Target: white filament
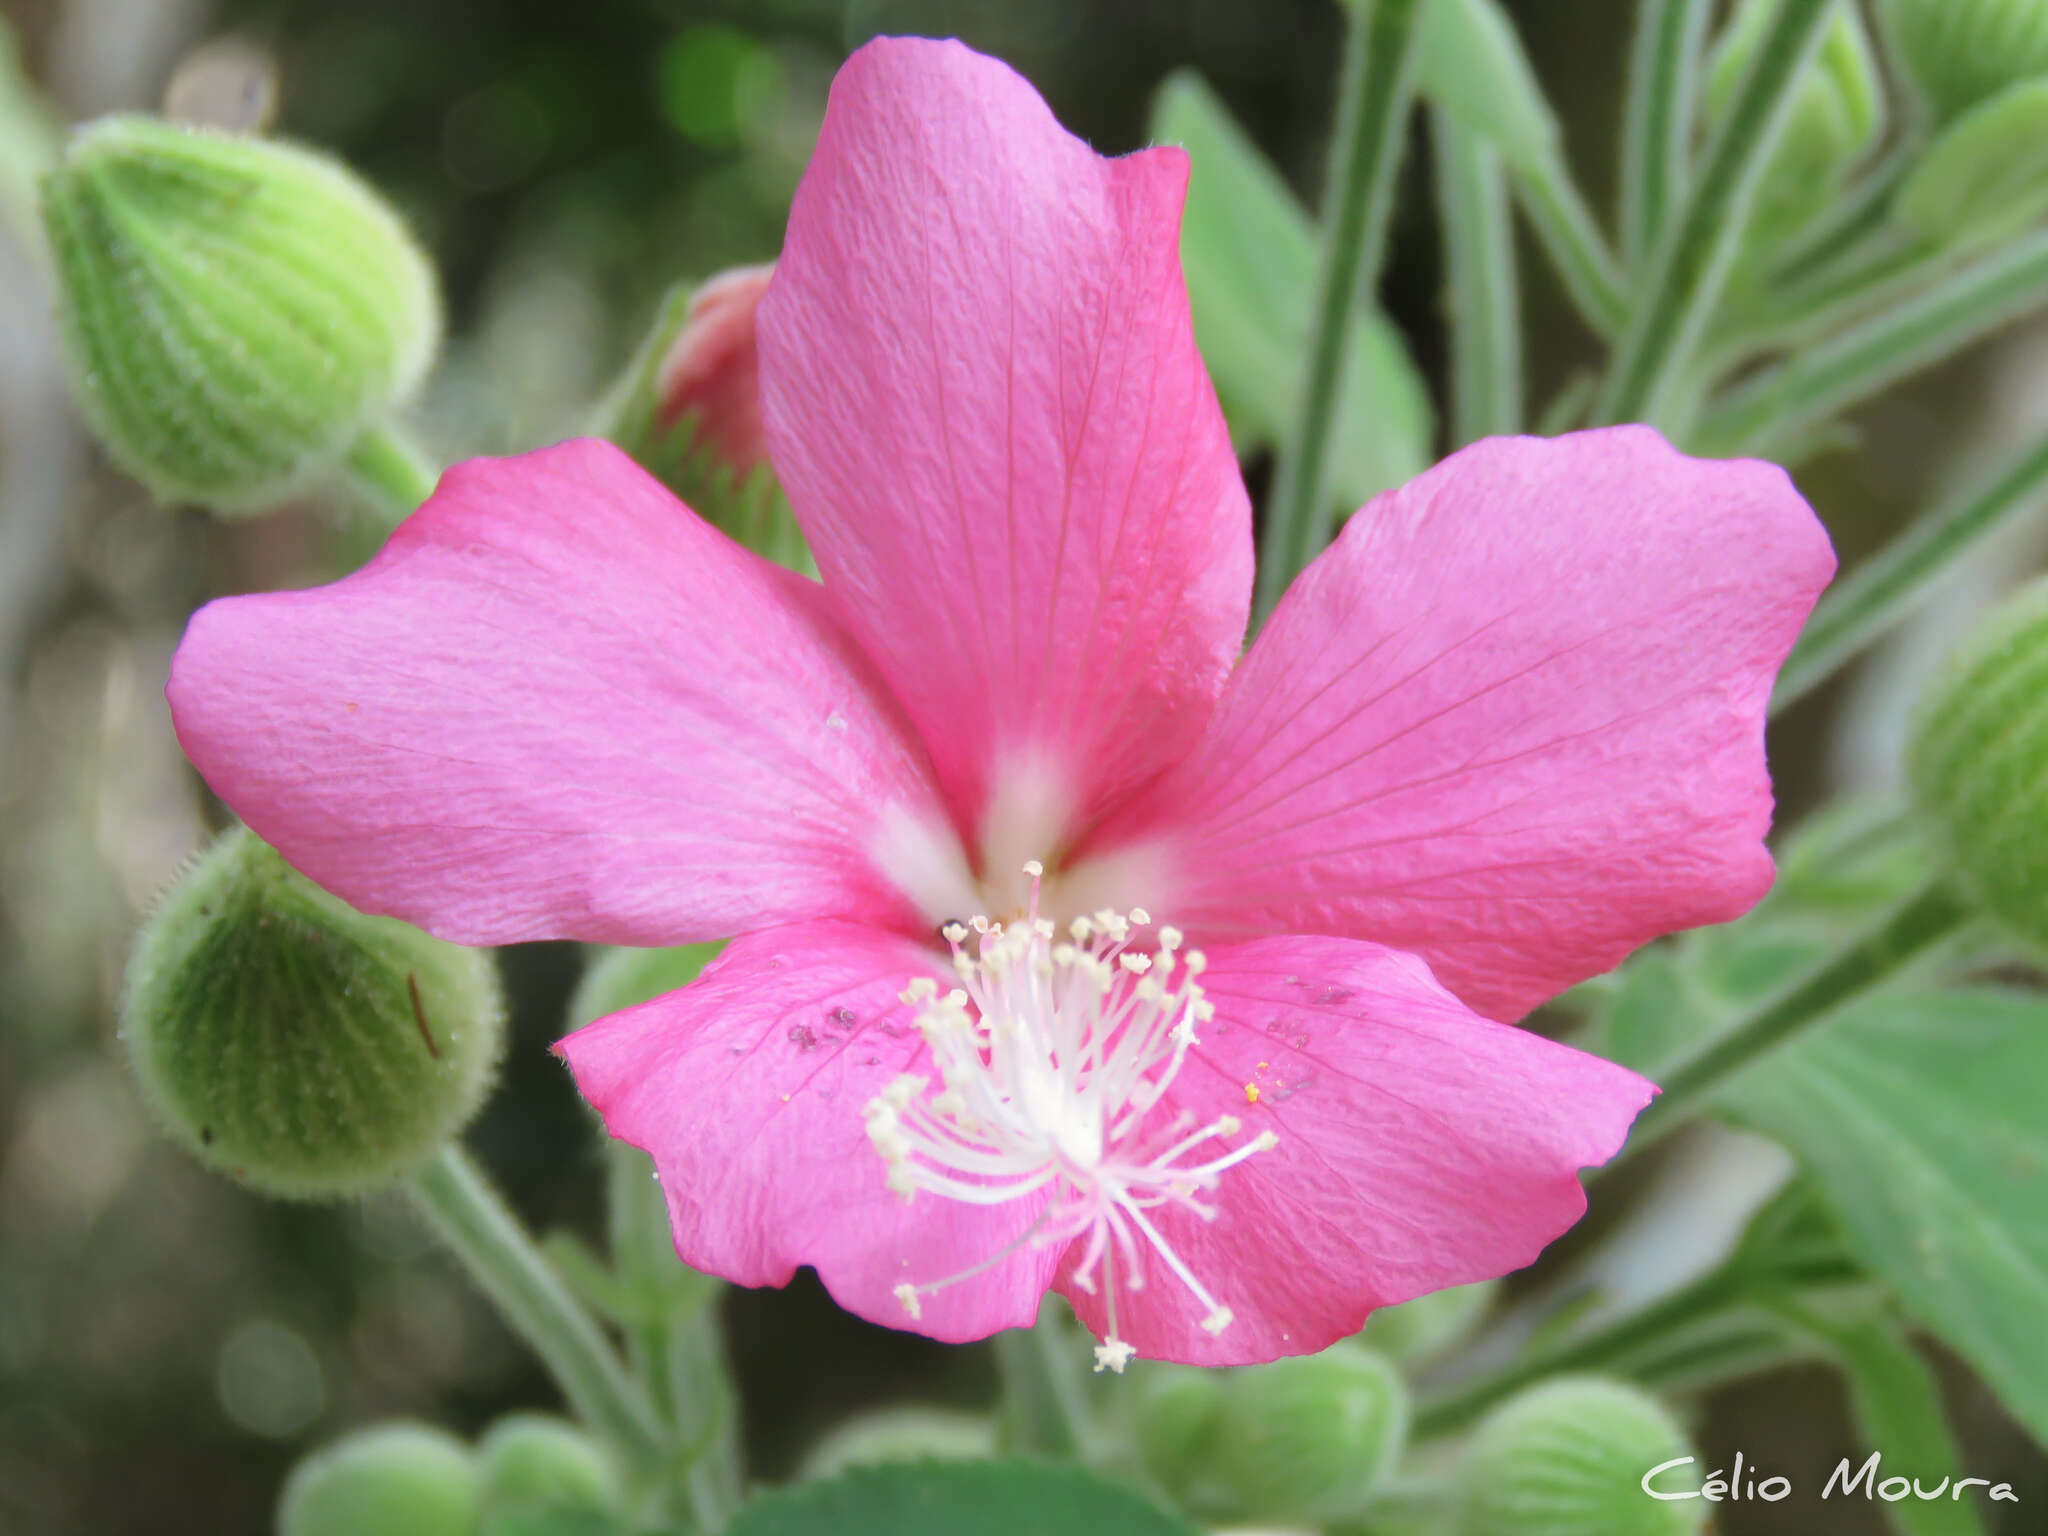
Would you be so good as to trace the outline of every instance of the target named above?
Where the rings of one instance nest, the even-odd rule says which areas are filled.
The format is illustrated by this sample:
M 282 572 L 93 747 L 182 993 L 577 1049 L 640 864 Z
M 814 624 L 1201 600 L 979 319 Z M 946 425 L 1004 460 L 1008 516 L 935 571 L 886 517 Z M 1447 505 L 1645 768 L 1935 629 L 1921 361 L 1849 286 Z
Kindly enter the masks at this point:
M 937 1093 L 921 1075 L 900 1076 L 866 1107 L 867 1131 L 888 1167 L 889 1186 L 907 1199 L 920 1192 L 979 1206 L 1043 1197 L 1044 1208 L 1025 1234 L 964 1273 L 896 1289 L 911 1317 L 919 1316 L 922 1297 L 983 1272 L 1024 1246 L 1082 1244 L 1070 1278 L 1085 1291 L 1104 1290 L 1109 1331 L 1095 1352 L 1098 1369 L 1121 1371 L 1136 1351 L 1118 1333 L 1118 1288 L 1142 1290 L 1148 1253 L 1207 1311 L 1202 1327 L 1219 1334 L 1233 1316 L 1182 1260 L 1147 1212 L 1174 1205 L 1213 1221 L 1217 1208 L 1202 1198 L 1229 1168 L 1278 1143 L 1271 1131 L 1228 1147 L 1242 1125 L 1228 1114 L 1198 1127 L 1188 1112 L 1163 1119 L 1153 1115 L 1214 1011 L 1197 980 L 1205 962 L 1170 926 L 1155 930 L 1150 951 L 1132 945 L 1151 921 L 1143 909 L 1075 918 L 1063 935 L 1037 912 L 1042 867 L 1034 860 L 1023 866 L 1031 883 L 1028 915 L 1007 927 L 980 917 L 944 928 L 961 986 L 942 994 L 931 978 L 919 978 L 906 993 L 944 1084 Z

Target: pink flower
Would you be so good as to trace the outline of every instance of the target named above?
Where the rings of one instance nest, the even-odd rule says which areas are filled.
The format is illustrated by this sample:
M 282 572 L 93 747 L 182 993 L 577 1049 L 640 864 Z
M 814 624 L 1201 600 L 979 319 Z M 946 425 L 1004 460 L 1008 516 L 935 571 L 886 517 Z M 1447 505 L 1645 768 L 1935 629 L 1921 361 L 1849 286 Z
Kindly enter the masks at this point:
M 221 795 L 299 868 L 357 905 L 480 945 L 552 936 L 652 945 L 741 934 L 697 984 L 577 1032 L 561 1048 L 614 1134 L 654 1152 L 684 1259 L 742 1284 L 782 1284 L 807 1263 L 850 1310 L 956 1341 L 1029 1321 L 1049 1285 L 1105 1340 L 1098 1355 L 1235 1363 L 1318 1349 L 1378 1306 L 1523 1266 L 1584 1210 L 1576 1169 L 1609 1158 L 1653 1089 L 1632 1074 L 1504 1023 L 1661 933 L 1742 913 L 1770 883 L 1762 716 L 1773 674 L 1834 563 L 1823 531 L 1777 468 L 1686 459 L 1645 428 L 1480 443 L 1364 508 L 1296 585 L 1240 663 L 1253 565 L 1248 501 L 1192 337 L 1175 242 L 1187 162 L 1174 148 L 1103 160 L 1064 132 L 1021 78 L 957 45 L 893 39 L 866 46 L 842 69 L 759 321 L 761 398 L 771 457 L 824 573 L 815 585 L 738 549 L 601 443 L 458 466 L 368 568 L 323 590 L 225 599 L 193 618 L 168 689 L 185 748 Z
M 696 414 L 698 439 L 742 479 L 767 457 L 759 403 L 759 365 L 755 316 L 774 270 L 772 263 L 728 270 L 705 282 L 692 294 L 684 326 L 671 343 L 656 372 L 657 422 L 662 429 L 673 428 L 685 415 Z

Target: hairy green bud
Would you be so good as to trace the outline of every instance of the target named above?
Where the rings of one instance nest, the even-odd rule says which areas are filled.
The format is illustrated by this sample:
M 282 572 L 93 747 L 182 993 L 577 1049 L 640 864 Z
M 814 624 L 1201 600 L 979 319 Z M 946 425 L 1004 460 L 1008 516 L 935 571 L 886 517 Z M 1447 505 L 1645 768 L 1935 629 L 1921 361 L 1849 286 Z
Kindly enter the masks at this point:
M 504 1012 L 491 956 L 445 943 L 394 919 L 364 916 L 304 878 L 245 827 L 226 832 L 172 889 L 140 933 L 129 968 L 122 1034 L 138 1080 L 172 1136 L 213 1169 L 267 1193 L 296 1198 L 334 1197 L 371 1190 L 415 1168 L 460 1131 L 490 1087 L 502 1040 Z
M 1252 1518 L 1324 1522 L 1356 1516 L 1382 1474 L 1394 1466 L 1406 1436 L 1408 1404 L 1405 1386 L 1392 1363 L 1354 1341 L 1343 1340 L 1320 1353 L 1232 1371 L 1224 1378 L 1222 1407 L 1210 1445 L 1217 1477 L 1241 1513 Z
M 1900 188 L 1893 207 L 1897 220 L 1923 240 L 1956 244 L 1994 241 L 2021 232 L 2048 212 L 2048 74 L 2015 84 L 1969 108 L 1936 137 Z
M 1227 1515 L 1233 1512 L 1230 1492 L 1217 1481 L 1212 1447 L 1223 1417 L 1225 1372 L 1184 1365 L 1144 1362 L 1133 1371 L 1137 1393 L 1135 1425 L 1137 1444 L 1144 1469 L 1184 1507 L 1201 1512 Z
M 516 1413 L 495 1421 L 484 1434 L 476 1451 L 481 1465 L 484 1504 L 490 1509 L 528 1507 L 547 1509 L 610 1511 L 618 1506 L 619 1474 L 603 1447 L 581 1428 L 562 1418 L 540 1413 Z
M 1697 1502 L 1663 1502 L 1646 1496 L 1640 1481 L 1655 1466 L 1690 1453 L 1683 1433 L 1659 1402 L 1626 1383 L 1598 1377 L 1563 1377 L 1535 1386 L 1494 1409 L 1480 1424 L 1464 1454 L 1458 1536 L 1689 1536 L 1700 1522 Z
M 696 285 L 680 284 L 669 292 L 638 352 L 597 410 L 590 430 L 620 445 L 697 513 L 755 552 L 809 574 L 814 568 L 801 533 L 769 463 L 760 412 L 755 317 L 772 275 L 772 264 L 728 270 Z
M 366 429 L 411 394 L 435 356 L 442 322 L 433 271 L 390 207 L 340 162 L 304 148 L 139 117 L 101 119 L 77 136 L 43 183 L 43 213 L 55 262 L 63 329 L 77 397 L 111 457 L 164 501 L 198 501 L 223 512 L 260 510 L 336 465 Z
M 467 1446 L 450 1434 L 427 1425 L 400 1422 L 381 1425 L 347 1435 L 301 1462 L 291 1474 L 282 1492 L 277 1519 L 278 1536 L 474 1536 L 479 1518 L 479 1473 Z
M 2041 787 L 2048 782 L 2048 579 L 2041 579 L 2004 601 L 1965 643 L 1921 702 L 1909 745 L 1907 767 L 1914 800 L 1964 887 L 2036 953 L 2048 953 L 2048 802 Z
M 806 1478 L 833 1477 L 853 1466 L 931 1460 L 970 1460 L 991 1457 L 997 1449 L 996 1429 L 988 1417 L 951 1409 L 905 1405 L 874 1410 L 838 1425 L 812 1447 L 804 1459 L 800 1475 Z
M 2048 73 L 2048 0 L 1880 0 L 1880 13 L 1894 56 L 1928 101 L 1937 121 L 1947 121 L 2019 81 Z

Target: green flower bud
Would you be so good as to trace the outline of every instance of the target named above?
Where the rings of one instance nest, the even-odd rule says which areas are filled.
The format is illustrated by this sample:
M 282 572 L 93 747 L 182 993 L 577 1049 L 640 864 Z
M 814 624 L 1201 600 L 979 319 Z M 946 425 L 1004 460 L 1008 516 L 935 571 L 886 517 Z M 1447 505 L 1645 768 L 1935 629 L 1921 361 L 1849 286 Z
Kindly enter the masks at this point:
M 728 270 L 696 286 L 679 285 L 669 293 L 641 349 L 597 411 L 591 430 L 623 448 L 697 513 L 754 551 L 807 574 L 815 568 L 768 460 L 759 406 L 755 315 L 772 275 L 772 264 Z
M 1689 1536 L 1701 1519 L 1697 1502 L 1667 1502 L 1646 1497 L 1640 1482 L 1653 1467 L 1690 1453 L 1684 1434 L 1658 1402 L 1626 1383 L 1593 1377 L 1564 1377 L 1534 1387 L 1496 1408 L 1482 1421 L 1464 1454 L 1459 1536 Z
M 1914 799 L 1963 885 L 2016 935 L 2039 952 L 2048 953 L 2048 802 L 2042 791 L 2048 780 L 2048 580 L 2043 578 L 2006 600 L 1962 647 L 1922 701 L 1909 744 L 1907 766 Z
M 1488 1310 L 1499 1288 L 1493 1280 L 1437 1291 L 1373 1313 L 1359 1337 L 1370 1346 L 1403 1365 L 1423 1361 L 1466 1337 Z
M 434 276 L 424 257 L 385 202 L 340 163 L 304 148 L 137 117 L 112 117 L 83 131 L 43 183 L 43 210 L 59 282 L 61 318 L 77 396 L 108 452 L 163 501 L 198 501 L 222 511 L 259 511 L 337 463 L 365 429 L 413 392 L 439 346 L 440 312 Z
M 1225 1377 L 1223 1404 L 1211 1444 L 1216 1475 L 1241 1513 L 1250 1518 L 1323 1522 L 1358 1514 L 1379 1477 L 1394 1466 L 1407 1433 L 1408 1403 L 1403 1381 L 1390 1361 L 1347 1339 L 1318 1354 L 1232 1371 Z
M 541 1413 L 518 1413 L 499 1419 L 486 1432 L 478 1445 L 485 1505 L 493 1508 L 526 1505 L 557 1509 L 610 1511 L 616 1508 L 619 1484 L 617 1473 L 605 1449 L 580 1427 L 561 1418 Z
M 1790 115 L 1753 202 L 1745 243 L 1754 250 L 1767 250 L 1792 234 L 1826 206 L 1826 193 L 1881 135 L 1885 116 L 1879 64 L 1855 6 L 1842 6 L 1797 89 Z M 1776 0 L 1744 0 L 1715 45 L 1704 94 L 1708 123 L 1717 125 L 1733 102 L 1738 87 L 1777 9 Z
M 1923 240 L 1970 244 L 1991 241 L 2022 232 L 2048 212 L 2048 95 L 2048 74 L 2013 85 L 1967 110 L 1936 137 L 1899 190 L 1893 207 L 1897 220 Z
M 277 1524 L 278 1536 L 474 1536 L 479 1518 L 479 1473 L 467 1448 L 451 1434 L 423 1424 L 389 1423 L 348 1435 L 300 1463 L 289 1477 L 280 1500 Z
M 225 833 L 167 895 L 139 936 L 129 969 L 122 1033 L 138 1080 L 172 1136 L 210 1167 L 264 1192 L 297 1199 L 366 1192 L 416 1167 L 461 1130 L 490 1086 L 502 1039 L 503 1011 L 491 956 L 441 942 L 397 920 L 362 915 L 290 869 L 276 852 L 243 827 Z
M 1134 1427 L 1141 1460 L 1146 1472 L 1183 1507 L 1207 1513 L 1231 1514 L 1233 1503 L 1229 1490 L 1216 1481 L 1213 1445 L 1223 1417 L 1225 1372 L 1183 1365 L 1142 1363 L 1133 1372 L 1137 1401 Z
M 834 1476 L 853 1466 L 917 1461 L 926 1459 L 969 1460 L 993 1456 L 997 1446 L 994 1426 L 987 1417 L 948 1409 L 914 1406 L 898 1406 L 865 1413 L 836 1427 L 812 1447 L 802 1463 L 800 1474 L 804 1479 Z
M 2048 0 L 1881 0 L 1880 9 L 1887 36 L 1899 63 L 1923 93 L 1938 121 L 1945 121 L 2022 80 L 2048 73 Z

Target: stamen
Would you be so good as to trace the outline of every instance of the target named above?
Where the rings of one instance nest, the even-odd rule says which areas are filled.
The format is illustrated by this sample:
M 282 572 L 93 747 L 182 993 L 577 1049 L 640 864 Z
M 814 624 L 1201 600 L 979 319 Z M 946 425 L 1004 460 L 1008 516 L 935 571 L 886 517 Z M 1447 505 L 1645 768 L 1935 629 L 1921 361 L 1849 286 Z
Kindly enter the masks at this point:
M 1135 1347 L 1113 1335 L 1094 1347 L 1095 1372 L 1099 1374 L 1105 1369 L 1120 1375 L 1136 1353 Z
M 1119 1330 L 1118 1291 L 1142 1292 L 1155 1261 L 1204 1309 L 1203 1328 L 1219 1334 L 1232 1319 L 1146 1213 L 1170 1205 L 1204 1221 L 1216 1219 L 1218 1206 L 1202 1198 L 1230 1168 L 1278 1143 L 1269 1129 L 1241 1142 L 1242 1124 L 1229 1114 L 1197 1127 L 1191 1113 L 1155 1114 L 1198 1041 L 1194 1026 L 1215 1016 L 1198 983 L 1205 962 L 1172 926 L 1153 929 L 1150 953 L 1126 948 L 1151 915 L 1106 910 L 1073 918 L 1062 933 L 1037 910 L 1045 866 L 1035 858 L 1021 866 L 1031 882 L 1028 912 L 1008 926 L 981 914 L 943 928 L 960 985 L 943 993 L 933 978 L 920 978 L 903 992 L 944 1086 L 915 1075 L 899 1076 L 866 1107 L 866 1127 L 894 1190 L 989 1207 L 1027 1199 L 1039 1207 L 1029 1226 L 987 1259 L 942 1280 L 899 1284 L 894 1292 L 914 1320 L 922 1298 L 985 1272 L 1027 1246 L 1080 1247 L 1067 1279 L 1079 1290 L 1105 1294 L 1107 1331 L 1095 1351 L 1096 1369 L 1120 1372 L 1136 1352 Z

